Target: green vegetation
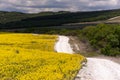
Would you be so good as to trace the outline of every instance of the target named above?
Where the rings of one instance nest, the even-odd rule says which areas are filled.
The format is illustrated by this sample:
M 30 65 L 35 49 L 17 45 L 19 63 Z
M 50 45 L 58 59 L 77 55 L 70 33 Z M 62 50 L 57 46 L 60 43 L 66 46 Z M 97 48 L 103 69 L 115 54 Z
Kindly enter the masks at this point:
M 36 27 L 54 26 L 57 26 L 69 23 L 84 22 L 89 21 L 87 22 L 93 21 L 106 20 L 113 17 L 118 16 L 120 16 L 120 10 L 118 9 L 116 10 L 101 11 L 87 12 L 66 12 L 62 11 L 58 12 L 44 12 L 36 14 L 29 14 L 14 12 L 0 12 L 0 28 L 2 29 L 9 28 L 9 29 L 13 28 L 17 29 L 15 28 L 26 28 L 35 26 Z
M 82 33 L 78 36 L 84 40 L 88 40 L 93 47 L 97 49 L 100 49 L 101 50 L 101 54 L 102 53 L 109 56 L 116 56 L 120 55 L 120 25 L 112 25 L 100 24 L 96 26 L 97 27 L 93 26 L 87 27 L 80 32 Z
M 120 25 L 116 24 L 99 24 L 95 26 L 90 26 L 86 27 L 83 29 L 63 29 L 57 28 L 59 29 L 55 28 L 32 28 L 26 29 L 19 31 L 19 30 L 15 32 L 20 32 L 35 33 L 53 34 L 57 34 L 71 36 L 75 36 L 79 37 L 80 40 L 84 42 L 86 42 L 86 41 L 90 43 L 93 47 L 94 48 L 97 50 L 100 50 L 101 53 L 105 55 L 112 56 L 116 56 L 120 55 Z
M 70 35 L 76 36 L 80 37 L 80 40 L 82 37 L 82 40 L 87 41 L 85 40 L 89 41 L 92 46 L 97 49 L 101 51 L 101 53 L 105 54 L 106 55 L 112 56 L 116 56 L 120 54 L 120 25 L 113 25 L 107 24 L 109 25 L 101 24 L 96 26 L 87 27 L 82 30 L 80 30 L 81 28 L 76 27 L 76 28 L 69 26 L 67 28 L 61 25 L 69 23 L 84 22 L 99 21 L 106 20 L 113 17 L 118 16 L 120 16 L 120 9 L 116 9 L 116 10 L 97 11 L 91 12 L 67 12 L 63 11 L 57 12 L 43 12 L 35 14 L 30 14 L 15 12 L 0 12 L 0 28 L 2 32 L 3 30 L 1 29 L 16 29 L 12 31 L 14 32 L 18 32 L 35 33 L 52 34 Z

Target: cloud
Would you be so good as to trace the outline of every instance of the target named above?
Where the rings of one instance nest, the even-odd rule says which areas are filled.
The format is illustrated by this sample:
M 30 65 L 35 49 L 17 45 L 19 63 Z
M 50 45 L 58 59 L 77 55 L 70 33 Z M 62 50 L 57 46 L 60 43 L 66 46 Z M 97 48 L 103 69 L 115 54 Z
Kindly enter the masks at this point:
M 17 11 L 29 13 L 35 13 L 43 11 L 91 11 L 98 10 L 113 9 L 120 8 L 120 4 L 119 6 L 120 0 L 0 0 L 0 10 L 9 11 Z

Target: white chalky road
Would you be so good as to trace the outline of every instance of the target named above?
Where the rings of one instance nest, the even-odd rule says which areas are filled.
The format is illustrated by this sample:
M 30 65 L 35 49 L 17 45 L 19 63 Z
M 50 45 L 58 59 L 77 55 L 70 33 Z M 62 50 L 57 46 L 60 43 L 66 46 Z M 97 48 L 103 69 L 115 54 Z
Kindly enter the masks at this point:
M 116 63 L 109 60 L 103 59 L 91 58 L 87 58 L 88 61 L 86 67 L 82 67 L 84 68 L 80 70 L 77 76 L 79 77 L 75 79 L 78 80 L 120 80 L 120 65 Z
M 82 67 L 84 68 L 80 70 L 75 80 L 120 80 L 120 64 L 118 64 L 112 61 L 104 59 L 91 58 L 87 58 L 88 61 L 85 67 Z M 69 38 L 65 36 L 59 36 L 59 39 L 55 46 L 55 50 L 58 52 L 60 52 L 72 54 L 74 53 L 69 43 Z
M 69 38 L 65 36 L 59 36 L 58 41 L 55 46 L 55 50 L 60 53 L 60 52 L 63 53 L 61 52 L 65 53 L 72 54 L 74 53 L 69 43 Z

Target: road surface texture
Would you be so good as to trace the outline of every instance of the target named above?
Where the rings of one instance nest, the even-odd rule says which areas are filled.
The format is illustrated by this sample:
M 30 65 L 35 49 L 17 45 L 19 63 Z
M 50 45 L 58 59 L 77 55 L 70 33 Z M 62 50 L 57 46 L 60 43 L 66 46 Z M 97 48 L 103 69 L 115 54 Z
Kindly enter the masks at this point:
M 102 59 L 92 58 L 87 58 L 88 61 L 85 67 L 82 67 L 84 68 L 80 70 L 78 74 L 76 79 L 74 80 L 120 80 L 120 65 L 116 63 L 109 60 Z
M 59 36 L 58 41 L 55 46 L 55 50 L 60 53 L 61 52 L 62 53 L 66 53 L 73 54 L 74 53 L 69 43 L 69 38 L 65 36 Z
M 118 64 L 110 60 L 97 58 L 87 58 L 87 63 L 79 72 L 75 79 L 76 80 L 120 80 L 120 64 Z M 69 43 L 69 38 L 65 36 L 59 36 L 59 37 L 58 41 L 55 46 L 55 50 L 58 52 L 62 52 L 66 53 L 73 54 L 74 52 L 71 47 Z

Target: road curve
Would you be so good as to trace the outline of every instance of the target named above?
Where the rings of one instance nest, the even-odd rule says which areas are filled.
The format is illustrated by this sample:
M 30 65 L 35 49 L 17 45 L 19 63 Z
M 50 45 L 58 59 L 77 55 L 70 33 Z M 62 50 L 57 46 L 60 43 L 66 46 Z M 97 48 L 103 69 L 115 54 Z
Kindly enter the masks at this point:
M 73 54 L 74 53 L 69 43 L 69 38 L 65 36 L 59 36 L 58 41 L 55 46 L 55 50 L 59 53 L 64 53 Z
M 85 67 L 83 67 L 83 69 L 79 71 L 79 72 L 76 79 L 74 80 L 120 80 L 120 65 L 116 63 L 109 60 L 103 59 L 91 58 L 87 58 L 88 61 Z
M 76 78 L 74 79 L 77 80 L 120 80 L 120 64 L 118 64 L 112 61 L 105 59 L 91 58 L 87 58 L 88 61 L 85 67 L 82 68 L 79 72 Z M 55 46 L 55 50 L 58 52 L 73 54 L 74 53 L 69 43 L 69 38 L 65 36 L 59 36 L 58 41 Z

